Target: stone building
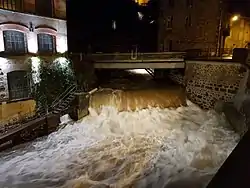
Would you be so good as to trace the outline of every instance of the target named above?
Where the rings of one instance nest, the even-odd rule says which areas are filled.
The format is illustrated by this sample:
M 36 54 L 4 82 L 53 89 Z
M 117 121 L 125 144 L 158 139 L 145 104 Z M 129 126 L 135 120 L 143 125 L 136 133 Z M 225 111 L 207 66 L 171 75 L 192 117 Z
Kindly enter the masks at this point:
M 0 3 L 0 102 L 9 102 L 27 98 L 30 96 L 30 79 L 26 76 L 30 62 L 35 64 L 39 61 L 39 57 L 51 57 L 54 55 L 58 57 L 58 54 L 63 53 L 67 51 L 67 42 L 66 13 L 66 8 L 65 1 L 61 0 L 1 0 Z
M 158 46 L 160 51 L 183 51 L 193 49 L 198 49 L 204 51 L 209 51 L 212 55 L 220 52 L 218 51 L 222 48 L 226 33 L 227 27 L 227 21 L 226 23 L 227 14 L 225 10 L 226 6 L 222 1 L 218 0 L 161 0 L 159 21 L 159 25 Z
M 250 18 L 239 16 L 241 15 L 230 15 L 230 34 L 225 40 L 225 49 L 227 49 L 231 51 L 235 48 L 249 48 L 250 44 Z

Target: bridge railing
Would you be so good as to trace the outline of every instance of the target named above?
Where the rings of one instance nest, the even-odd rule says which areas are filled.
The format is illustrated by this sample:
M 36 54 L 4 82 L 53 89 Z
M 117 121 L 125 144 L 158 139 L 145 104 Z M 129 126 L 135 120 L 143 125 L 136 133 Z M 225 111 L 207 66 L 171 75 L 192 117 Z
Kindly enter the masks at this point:
M 155 60 L 160 61 L 160 60 L 164 61 L 174 59 L 184 59 L 184 58 L 186 54 L 185 52 L 168 52 L 150 53 L 136 53 L 130 52 L 132 53 L 108 53 L 92 54 L 88 56 L 92 57 L 90 58 L 97 62 L 105 62 L 124 61 L 153 61 Z

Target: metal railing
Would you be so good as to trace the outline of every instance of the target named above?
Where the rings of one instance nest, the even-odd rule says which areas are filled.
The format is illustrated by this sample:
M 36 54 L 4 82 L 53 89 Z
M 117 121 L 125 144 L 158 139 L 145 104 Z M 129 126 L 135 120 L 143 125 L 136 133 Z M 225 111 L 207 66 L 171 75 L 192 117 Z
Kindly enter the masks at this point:
M 99 62 L 104 62 L 111 61 L 109 62 L 122 61 L 153 61 L 166 60 L 166 61 L 170 59 L 184 59 L 186 54 L 185 52 L 168 52 L 150 53 L 144 53 L 133 52 L 129 53 L 112 53 L 94 54 L 90 54 L 89 57 L 91 57 L 94 61 Z
M 69 87 L 54 100 L 51 105 L 49 109 L 53 109 L 61 103 L 63 99 L 64 99 L 69 96 L 72 92 L 76 91 L 77 87 L 77 86 L 78 85 L 74 84 Z

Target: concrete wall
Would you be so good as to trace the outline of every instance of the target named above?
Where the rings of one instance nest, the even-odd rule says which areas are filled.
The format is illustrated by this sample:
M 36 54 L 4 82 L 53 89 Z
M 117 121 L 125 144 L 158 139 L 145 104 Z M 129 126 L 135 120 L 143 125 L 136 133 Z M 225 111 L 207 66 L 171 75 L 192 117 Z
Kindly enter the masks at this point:
M 0 126 L 5 124 L 8 123 L 17 122 L 21 120 L 26 117 L 30 117 L 30 116 L 34 115 L 36 104 L 34 100 L 24 100 L 26 101 L 21 101 L 9 103 L 2 103 L 0 106 Z

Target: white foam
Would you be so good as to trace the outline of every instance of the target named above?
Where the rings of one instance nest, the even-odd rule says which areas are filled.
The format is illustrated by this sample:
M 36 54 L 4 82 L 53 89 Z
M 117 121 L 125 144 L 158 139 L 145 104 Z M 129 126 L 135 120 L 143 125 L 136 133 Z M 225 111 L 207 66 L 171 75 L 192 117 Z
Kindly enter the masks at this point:
M 70 122 L 72 122 L 72 120 L 68 114 L 65 115 L 60 117 L 60 124 L 66 124 Z
M 122 112 L 118 113 L 114 108 L 104 106 L 99 116 L 92 108 L 91 115 L 85 118 L 80 122 L 72 125 L 68 125 L 64 128 L 39 141 L 36 141 L 25 145 L 8 153 L 3 153 L 0 162 L 0 187 L 18 187 L 33 188 L 56 187 L 60 186 L 67 187 L 81 186 L 101 184 L 106 184 L 118 187 L 122 187 L 132 183 L 139 187 L 144 187 L 150 184 L 157 188 L 164 187 L 168 182 L 170 187 L 177 183 L 185 185 L 192 180 L 192 186 L 196 183 L 207 182 L 229 154 L 235 146 L 239 138 L 237 134 L 230 130 L 223 118 L 211 111 L 207 112 L 203 111 L 188 101 L 188 107 L 181 107 L 177 109 L 162 109 L 154 108 L 132 112 Z

